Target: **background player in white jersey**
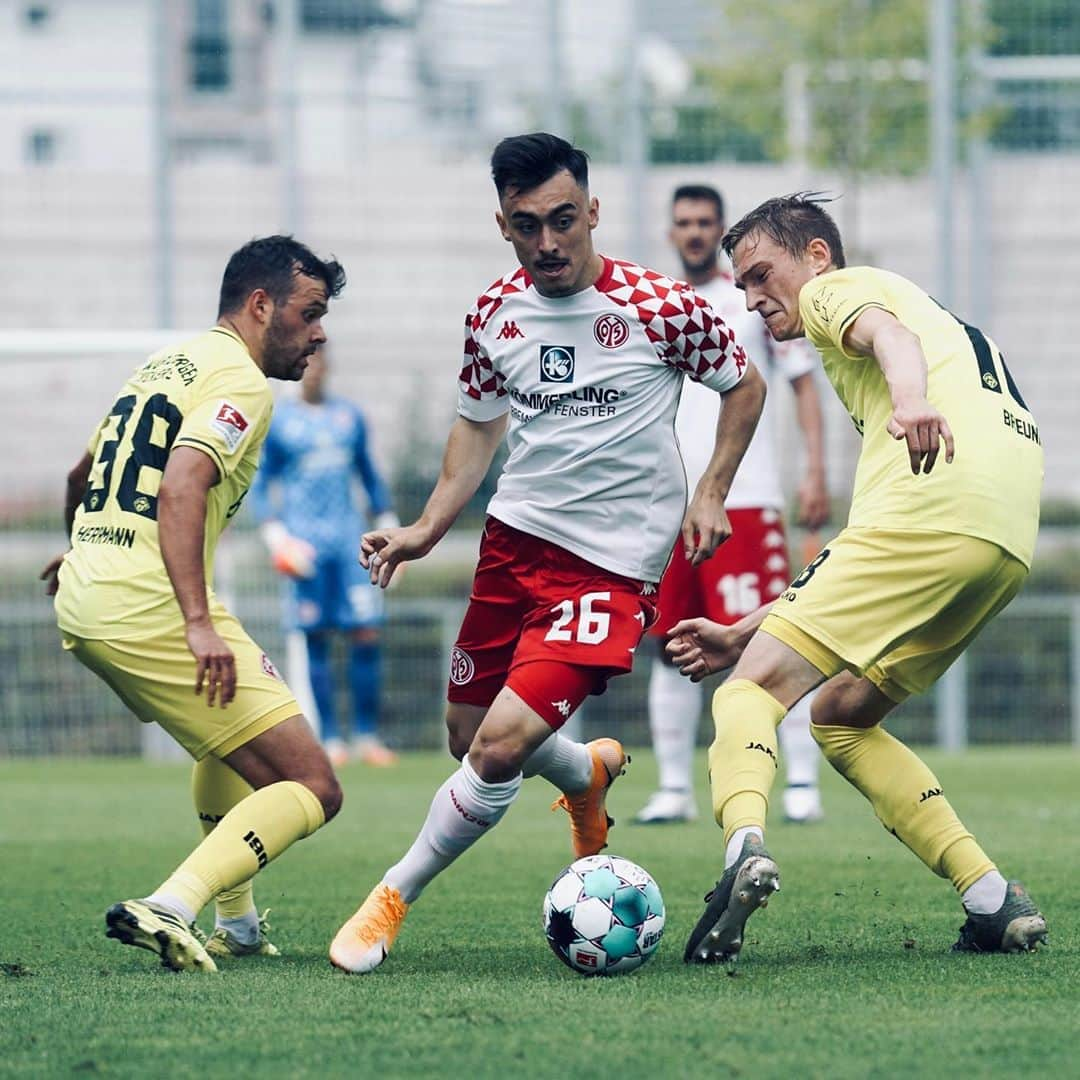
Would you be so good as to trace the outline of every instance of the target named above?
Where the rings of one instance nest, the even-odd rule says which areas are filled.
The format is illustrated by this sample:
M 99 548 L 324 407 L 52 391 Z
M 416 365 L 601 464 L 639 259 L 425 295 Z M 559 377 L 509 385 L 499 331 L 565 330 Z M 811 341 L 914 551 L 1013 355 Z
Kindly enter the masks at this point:
M 767 402 L 752 442 L 741 463 L 725 502 L 734 534 L 712 558 L 695 567 L 676 549 L 659 588 L 659 618 L 649 634 L 663 641 L 666 630 L 681 620 L 703 615 L 720 624 L 731 624 L 778 596 L 790 579 L 787 546 L 781 512 L 783 501 L 773 419 L 775 408 Z M 670 238 L 682 264 L 683 276 L 723 319 L 774 386 L 782 377 L 791 387 L 804 447 L 804 472 L 798 488 L 798 522 L 812 533 L 827 521 L 829 508 L 825 477 L 822 410 L 814 374 L 818 353 L 805 341 L 775 343 L 758 313 L 748 311 L 730 273 L 721 268 L 717 254 L 725 228 L 722 195 L 712 186 L 695 184 L 679 186 L 673 194 Z M 634 820 L 643 825 L 696 819 L 692 766 L 702 703 L 702 688 L 681 676 L 661 647 L 652 663 L 648 695 L 650 728 L 659 771 L 659 787 Z M 779 730 L 787 783 L 783 793 L 784 816 L 793 821 L 817 820 L 822 812 L 817 782 L 820 753 L 810 733 L 811 694 L 795 705 Z M 708 464 L 720 404 L 715 394 L 689 380 L 684 386 L 675 424 L 690 487 L 694 486 Z
M 252 488 L 252 504 L 276 570 L 284 576 L 287 630 L 302 637 L 306 665 L 296 664 L 310 684 L 317 708 L 323 743 L 333 765 L 342 765 L 351 757 L 378 768 L 393 765 L 398 759 L 377 733 L 382 677 L 380 630 L 384 619 L 383 598 L 355 557 L 360 537 L 373 516 L 375 526 L 399 525 L 387 487 L 371 456 L 364 415 L 356 404 L 327 390 L 328 359 L 325 346 L 312 355 L 297 397 L 278 402 L 264 446 L 259 470 Z M 339 729 L 332 648 L 334 635 L 347 637 L 345 666 L 352 710 L 347 733 Z M 367 504 L 358 496 L 362 485 Z
M 458 417 L 449 435 L 440 478 L 419 520 L 404 528 L 369 531 L 362 540 L 361 559 L 378 583 L 386 586 L 399 563 L 424 556 L 446 532 L 484 476 L 505 433 L 510 452 L 491 502 L 469 606 L 453 653 L 447 716 L 451 749 L 462 765 L 437 792 L 417 840 L 334 937 L 331 962 L 351 972 L 368 972 L 383 962 L 410 905 L 433 878 L 500 820 L 519 790 L 523 775 L 541 774 L 563 791 L 577 857 L 598 852 L 607 840 L 605 791 L 626 762 L 622 747 L 611 738 L 574 744 L 556 732 L 588 694 L 602 692 L 609 677 L 630 670 L 634 651 L 655 614 L 655 589 L 681 525 L 685 550 L 696 564 L 731 532 L 722 502 L 760 414 L 765 383 L 720 319 L 688 286 L 642 267 L 601 256 L 592 248 L 599 203 L 588 191 L 587 156 L 556 136 L 539 133 L 503 139 L 492 155 L 492 173 L 499 199 L 496 222 L 521 264 L 486 290 L 466 319 L 464 364 L 459 377 Z M 687 509 L 685 479 L 672 424 L 685 374 L 725 396 L 713 455 Z

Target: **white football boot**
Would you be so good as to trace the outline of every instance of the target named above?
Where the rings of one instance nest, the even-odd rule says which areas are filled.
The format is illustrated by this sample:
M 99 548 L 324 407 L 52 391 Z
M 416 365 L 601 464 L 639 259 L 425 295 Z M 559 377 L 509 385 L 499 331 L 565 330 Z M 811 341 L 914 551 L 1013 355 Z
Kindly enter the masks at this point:
M 807 823 L 821 821 L 824 817 L 819 788 L 803 785 L 801 786 L 789 786 L 784 789 L 782 798 L 784 819 L 789 822 L 796 823 Z
M 696 820 L 698 812 L 692 791 L 661 789 L 652 794 L 646 804 L 633 819 L 636 824 L 664 824 L 686 822 Z

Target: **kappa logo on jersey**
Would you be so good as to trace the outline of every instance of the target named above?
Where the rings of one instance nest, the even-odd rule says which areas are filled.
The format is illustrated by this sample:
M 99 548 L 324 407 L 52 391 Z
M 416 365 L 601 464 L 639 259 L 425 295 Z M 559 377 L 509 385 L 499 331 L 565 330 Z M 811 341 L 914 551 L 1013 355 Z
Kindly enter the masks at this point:
M 222 400 L 219 405 L 216 413 L 209 426 L 219 435 L 230 451 L 234 450 L 246 435 L 249 428 L 249 422 L 239 409 L 227 401 Z
M 599 316 L 594 322 L 593 331 L 595 340 L 605 349 L 616 349 L 626 343 L 630 335 L 628 323 L 620 315 L 610 313 Z
M 514 320 L 508 320 L 503 322 L 499 332 L 496 336 L 498 340 L 511 340 L 519 338 L 524 338 L 525 336 Z
M 575 346 L 540 345 L 540 382 L 546 382 L 565 383 L 573 380 L 575 364 Z
M 475 671 L 474 662 L 468 654 L 455 645 L 452 650 L 450 661 L 450 681 L 455 685 L 461 686 L 469 683 L 473 678 Z

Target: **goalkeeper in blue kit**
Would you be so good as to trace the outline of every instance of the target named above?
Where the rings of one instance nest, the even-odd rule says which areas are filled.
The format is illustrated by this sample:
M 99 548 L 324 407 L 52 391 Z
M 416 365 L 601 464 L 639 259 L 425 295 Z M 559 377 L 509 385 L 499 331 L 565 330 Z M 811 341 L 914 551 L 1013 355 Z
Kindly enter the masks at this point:
M 252 493 L 252 503 L 275 568 L 285 579 L 285 613 L 287 629 L 303 633 L 312 692 L 321 722 L 322 737 L 331 760 L 342 765 L 351 755 L 369 765 L 392 766 L 397 758 L 378 734 L 378 717 L 382 678 L 380 630 L 384 620 L 383 596 L 357 561 L 360 535 L 373 523 L 378 529 L 398 524 L 387 486 L 372 461 L 364 416 L 353 402 L 326 392 L 328 360 L 321 350 L 312 357 L 301 384 L 301 396 L 278 402 L 264 447 L 262 463 Z M 332 646 L 336 634 L 348 635 L 347 674 L 352 706 L 348 737 L 338 728 Z M 363 487 L 371 519 L 357 496 Z

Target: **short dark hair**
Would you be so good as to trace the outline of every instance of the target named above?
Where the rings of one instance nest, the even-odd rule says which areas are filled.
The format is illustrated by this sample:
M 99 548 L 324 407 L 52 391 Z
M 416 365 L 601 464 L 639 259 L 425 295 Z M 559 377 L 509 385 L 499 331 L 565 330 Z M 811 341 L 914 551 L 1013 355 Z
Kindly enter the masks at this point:
M 768 200 L 747 214 L 727 231 L 720 244 L 730 258 L 735 246 L 751 232 L 762 232 L 795 257 L 802 256 L 813 239 L 820 238 L 828 244 L 834 265 L 842 269 L 846 264 L 840 233 L 833 218 L 823 209 L 822 204 L 833 201 L 833 197 L 821 192 L 811 191 L 776 197 Z
M 505 138 L 494 149 L 491 160 L 491 174 L 500 199 L 512 188 L 520 192 L 527 192 L 541 185 L 563 169 L 569 171 L 578 185 L 584 189 L 588 188 L 588 154 L 555 135 L 543 131 Z
M 682 199 L 708 201 L 714 204 L 718 218 L 722 222 L 724 218 L 724 203 L 723 198 L 719 191 L 710 185 L 702 184 L 684 184 L 676 188 L 672 196 L 672 205 Z
M 326 286 L 328 298 L 337 297 L 346 283 L 345 272 L 341 264 L 332 258 L 326 261 L 321 260 L 306 246 L 291 236 L 275 235 L 250 240 L 230 257 L 223 276 L 219 297 L 218 317 L 237 311 L 255 289 L 263 288 L 275 304 L 284 303 L 292 293 L 297 274 L 323 281 Z

